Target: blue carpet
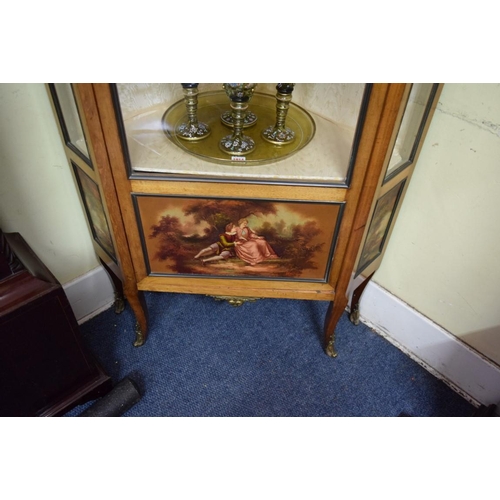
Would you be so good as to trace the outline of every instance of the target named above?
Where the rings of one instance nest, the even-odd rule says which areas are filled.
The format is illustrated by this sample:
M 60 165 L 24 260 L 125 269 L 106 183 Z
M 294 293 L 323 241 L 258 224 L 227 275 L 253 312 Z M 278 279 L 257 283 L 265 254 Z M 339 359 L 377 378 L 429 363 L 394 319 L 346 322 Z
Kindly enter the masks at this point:
M 353 326 L 345 313 L 338 324 L 336 345 L 339 355 L 334 360 L 325 355 L 322 346 L 322 328 L 327 307 L 327 302 L 263 299 L 237 307 L 203 296 L 175 294 L 146 293 L 150 319 L 150 330 L 147 342 L 140 348 L 133 347 L 135 319 L 129 307 L 119 316 L 109 309 L 81 326 L 84 340 L 116 384 L 126 376 L 137 383 L 143 398 L 123 416 L 225 416 L 268 417 L 272 416 L 391 417 L 400 415 L 437 417 L 472 416 L 475 408 L 455 392 L 365 325 Z M 66 416 L 78 416 L 91 402 L 71 410 Z

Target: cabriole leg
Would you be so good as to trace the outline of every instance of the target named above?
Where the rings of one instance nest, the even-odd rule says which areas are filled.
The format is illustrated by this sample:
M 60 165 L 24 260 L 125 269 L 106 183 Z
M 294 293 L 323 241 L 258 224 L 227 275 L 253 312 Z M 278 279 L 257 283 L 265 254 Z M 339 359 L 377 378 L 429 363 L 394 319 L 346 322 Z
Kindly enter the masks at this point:
M 354 291 L 352 295 L 349 318 L 351 322 L 355 325 L 359 325 L 359 319 L 360 315 L 359 310 L 359 303 L 364 290 L 371 279 L 375 273 L 372 273 L 369 277 L 364 280 Z
M 333 358 L 337 356 L 334 343 L 335 341 L 335 330 L 338 322 L 345 310 L 348 301 L 346 297 L 340 297 L 330 303 L 325 318 L 324 335 L 325 351 L 327 355 Z
M 100 263 L 104 268 L 111 280 L 113 284 L 115 300 L 114 303 L 114 309 L 116 314 L 120 314 L 124 310 L 125 306 L 125 299 L 122 281 L 115 274 L 100 257 L 99 259 Z
M 136 347 L 142 346 L 147 340 L 148 328 L 148 314 L 147 307 L 144 296 L 144 292 L 136 290 L 129 292 L 131 291 L 126 290 L 126 297 L 135 315 L 136 319 L 135 331 L 136 337 L 133 345 Z

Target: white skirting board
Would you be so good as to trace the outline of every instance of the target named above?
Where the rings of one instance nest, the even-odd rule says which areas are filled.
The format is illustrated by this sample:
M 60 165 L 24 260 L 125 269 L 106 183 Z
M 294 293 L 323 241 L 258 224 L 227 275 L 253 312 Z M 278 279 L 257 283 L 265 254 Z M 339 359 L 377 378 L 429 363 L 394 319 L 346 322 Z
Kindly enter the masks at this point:
M 360 320 L 401 350 L 431 373 L 440 379 L 474 405 L 500 404 L 500 367 L 486 358 L 459 339 L 375 283 L 370 281 L 363 294 L 360 303 Z
M 66 283 L 63 288 L 74 313 L 79 324 L 81 324 L 112 306 L 114 302 L 114 291 L 111 280 L 103 267 L 98 267 L 94 269 L 70 282 Z

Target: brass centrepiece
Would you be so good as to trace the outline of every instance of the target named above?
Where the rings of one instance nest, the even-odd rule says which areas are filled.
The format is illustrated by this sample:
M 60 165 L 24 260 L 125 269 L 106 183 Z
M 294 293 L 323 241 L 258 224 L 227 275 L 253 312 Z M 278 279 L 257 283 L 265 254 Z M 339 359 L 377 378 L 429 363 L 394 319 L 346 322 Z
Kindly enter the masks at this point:
M 216 91 L 200 92 L 198 96 L 198 118 L 209 126 L 213 133 L 205 140 L 199 141 L 181 140 L 175 132 L 179 124 L 186 121 L 186 108 L 184 100 L 177 101 L 167 109 L 162 118 L 162 128 L 168 139 L 177 147 L 202 160 L 232 167 L 241 167 L 268 164 L 288 158 L 301 150 L 309 144 L 315 135 L 316 127 L 312 116 L 303 108 L 291 101 L 287 117 L 287 123 L 295 132 L 295 141 L 289 144 L 278 146 L 264 140 L 258 131 L 252 134 L 256 145 L 255 150 L 246 157 L 240 156 L 237 160 L 219 148 L 219 139 L 228 133 L 228 127 L 221 122 L 221 114 L 227 110 L 228 100 L 226 93 L 222 90 Z M 274 95 L 255 92 L 250 105 L 255 112 L 260 123 L 274 123 L 276 116 L 276 99 Z
M 145 337 L 140 325 L 137 321 L 135 325 L 135 330 L 136 338 L 134 342 L 134 347 L 139 347 L 143 345 L 145 341 Z

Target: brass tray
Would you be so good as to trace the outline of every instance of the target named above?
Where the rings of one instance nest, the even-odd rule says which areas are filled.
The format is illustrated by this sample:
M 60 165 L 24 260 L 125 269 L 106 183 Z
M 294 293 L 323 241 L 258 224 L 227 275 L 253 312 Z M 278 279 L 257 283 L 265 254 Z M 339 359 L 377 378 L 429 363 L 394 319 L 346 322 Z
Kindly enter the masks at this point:
M 296 153 L 302 149 L 313 139 L 316 129 L 315 123 L 311 115 L 306 110 L 291 102 L 286 120 L 286 126 L 294 131 L 296 135 L 295 139 L 291 144 L 278 146 L 267 142 L 261 136 L 261 131 L 270 125 L 274 125 L 276 120 L 276 99 L 274 95 L 255 92 L 247 108 L 258 116 L 256 124 L 244 129 L 244 134 L 250 136 L 256 143 L 256 149 L 245 157 L 235 158 L 224 152 L 219 148 L 219 140 L 231 133 L 232 129 L 221 122 L 221 114 L 230 109 L 229 99 L 224 91 L 215 91 L 198 93 L 198 120 L 209 125 L 212 131 L 208 137 L 199 141 L 187 141 L 177 138 L 175 130 L 178 125 L 187 120 L 187 114 L 184 100 L 180 100 L 167 109 L 162 118 L 162 128 L 169 140 L 188 153 L 204 160 L 224 165 L 245 166 L 261 165 L 282 160 Z

